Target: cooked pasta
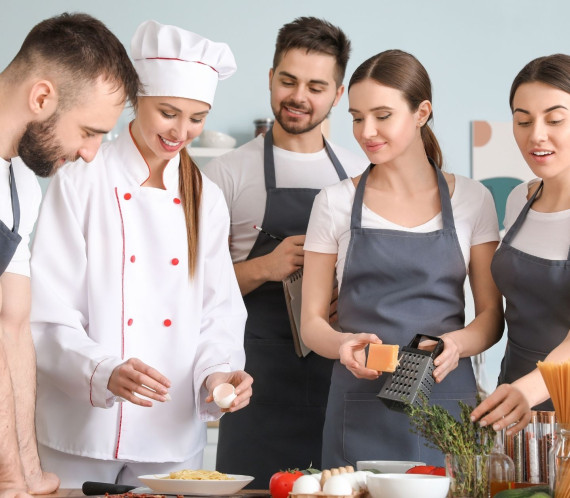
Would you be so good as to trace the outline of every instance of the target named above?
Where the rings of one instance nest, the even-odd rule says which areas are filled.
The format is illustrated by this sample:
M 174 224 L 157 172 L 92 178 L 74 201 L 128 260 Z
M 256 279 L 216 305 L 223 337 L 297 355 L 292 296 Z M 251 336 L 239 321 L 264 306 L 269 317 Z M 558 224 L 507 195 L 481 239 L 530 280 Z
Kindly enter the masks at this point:
M 554 406 L 558 423 L 566 424 L 570 424 L 570 361 L 560 363 L 550 362 L 538 362 L 537 366 L 544 380 Z M 560 465 L 556 478 L 555 489 L 555 494 L 556 498 L 570 498 L 570 461 L 567 459 L 561 459 L 559 463 Z
M 226 474 L 216 471 L 208 470 L 188 470 L 183 470 L 172 472 L 166 477 L 163 479 L 172 479 L 195 480 L 235 480 Z

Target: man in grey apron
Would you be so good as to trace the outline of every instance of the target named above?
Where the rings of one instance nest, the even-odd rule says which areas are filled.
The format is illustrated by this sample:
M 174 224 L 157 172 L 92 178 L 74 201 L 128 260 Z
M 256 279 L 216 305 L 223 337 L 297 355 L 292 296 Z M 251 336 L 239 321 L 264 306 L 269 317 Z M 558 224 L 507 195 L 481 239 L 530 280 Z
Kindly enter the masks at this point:
M 203 171 L 223 189 L 230 209 L 232 243 L 253 232 L 253 222 L 278 238 L 273 238 L 262 232 L 253 239 L 247 253 L 239 255 L 232 249 L 238 280 L 248 312 L 245 334 L 246 370 L 255 378 L 250 406 L 242 411 L 226 415 L 221 419 L 216 467 L 219 471 L 250 475 L 256 477 L 250 487 L 267 488 L 271 474 L 287 468 L 320 466 L 322 432 L 332 361 L 311 353 L 301 358 L 296 355 L 281 280 L 294 271 L 283 256 L 278 263 L 283 274 L 253 285 L 254 265 L 261 264 L 294 240 L 298 250 L 297 268 L 303 264 L 302 247 L 314 198 L 321 187 L 360 173 L 366 166 L 365 160 L 338 147 L 331 147 L 323 137 L 320 125 L 343 93 L 342 81 L 348 57 L 349 43 L 341 30 L 320 19 L 301 18 L 284 26 L 278 35 L 273 69 L 270 74 L 271 102 L 276 122 L 268 133 L 209 163 Z M 303 172 L 294 178 L 294 188 L 284 188 L 283 176 L 292 169 Z M 261 190 L 265 203 L 254 206 L 252 196 Z
M 12 229 L 2 220 L 0 226 L 0 395 L 3 404 L 0 410 L 0 491 L 5 498 L 29 496 L 25 493 L 46 494 L 56 490 L 59 484 L 58 476 L 42 472 L 37 451 L 34 423 L 35 399 L 35 355 L 29 327 L 30 294 L 29 263 L 25 272 L 14 265 L 13 260 L 22 238 L 18 231 L 22 214 L 31 228 L 37 206 L 30 206 L 31 200 L 25 197 L 30 179 L 37 183 L 34 177 L 18 177 L 9 161 L 18 155 L 36 175 L 48 176 L 66 161 L 81 157 L 89 162 L 94 156 L 103 136 L 113 128 L 128 99 L 135 103 L 139 84 L 138 77 L 122 44 L 101 22 L 85 14 L 64 14 L 41 22 L 32 29 L 15 58 L 0 75 L 0 124 L 3 136 L 0 155 L 9 171 Z M 2 216 L 8 215 L 4 202 Z M 92 60 L 93 64 L 86 65 L 84 60 Z M 16 187 L 16 181 L 25 183 Z
M 508 329 L 508 340 L 499 378 L 499 384 L 511 383 L 536 369 L 536 362 L 541 361 L 566 338 L 570 329 L 570 249 L 566 260 L 550 260 L 531 255 L 512 247 L 511 242 L 519 231 L 532 205 L 543 186 L 542 183 L 526 204 L 514 223 L 508 231 L 494 256 L 491 267 L 493 277 L 497 286 L 506 300 L 505 317 Z M 553 403 L 549 400 L 534 407 L 535 410 L 554 410 Z
M 342 330 L 375 333 L 381 332 L 382 342 L 406 346 L 417 333 L 438 335 L 464 327 L 464 283 L 466 275 L 465 263 L 456 233 L 448 186 L 440 169 L 434 166 L 437 176 L 442 213 L 443 228 L 434 232 L 422 233 L 361 227 L 364 191 L 370 168 L 362 175 L 356 190 L 351 217 L 351 239 L 348 247 L 338 305 L 339 324 Z M 408 415 L 388 408 L 376 396 L 385 380 L 382 375 L 377 381 L 364 381 L 356 377 L 336 359 L 333 371 L 323 437 L 323 467 L 354 465 L 357 460 L 408 460 L 421 461 L 434 465 L 441 465 L 444 457 L 439 451 L 426 447 L 423 438 L 411 433 Z M 475 379 L 469 358 L 461 358 L 458 367 L 441 383 L 434 386 L 431 401 L 445 408 L 455 415 L 459 414 L 458 399 L 474 404 L 476 393 Z

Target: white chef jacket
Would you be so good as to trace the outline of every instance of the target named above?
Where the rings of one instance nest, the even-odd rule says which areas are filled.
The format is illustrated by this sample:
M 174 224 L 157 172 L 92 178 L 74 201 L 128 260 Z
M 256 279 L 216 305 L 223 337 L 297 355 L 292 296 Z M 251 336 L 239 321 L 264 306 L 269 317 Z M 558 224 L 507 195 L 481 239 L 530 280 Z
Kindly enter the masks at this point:
M 179 156 L 169 162 L 162 177 L 167 190 L 140 186 L 150 174 L 127 129 L 115 142 L 103 144 L 94 162 L 63 166 L 51 181 L 39 218 L 32 256 L 32 329 L 38 361 L 37 434 L 39 443 L 63 452 L 105 460 L 115 459 L 145 462 L 184 461 L 202 451 L 206 441 L 205 421 L 218 419 L 222 414 L 214 403 L 205 404 L 206 391 L 202 384 L 211 372 L 226 372 L 244 368 L 243 334 L 246 314 L 228 250 L 229 218 L 224 198 L 218 187 L 204 177 L 200 213 L 198 260 L 194 278 L 189 281 L 185 220 L 178 187 Z M 134 356 L 164 374 L 171 382 L 171 402 L 153 402 L 152 409 L 117 400 L 106 387 L 114 367 Z

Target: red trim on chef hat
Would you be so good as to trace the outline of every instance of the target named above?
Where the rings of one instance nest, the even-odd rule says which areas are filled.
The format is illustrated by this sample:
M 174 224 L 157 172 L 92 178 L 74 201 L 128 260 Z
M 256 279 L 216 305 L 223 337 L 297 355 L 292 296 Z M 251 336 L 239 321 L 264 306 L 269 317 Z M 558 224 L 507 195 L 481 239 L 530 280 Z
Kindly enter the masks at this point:
M 131 53 L 134 60 L 134 65 L 144 86 L 144 92 L 140 95 L 181 97 L 203 101 L 212 105 L 218 80 L 231 76 L 236 71 L 236 63 L 228 44 L 211 41 L 195 33 L 170 25 L 164 25 L 152 20 L 143 23 L 138 27 L 131 42 Z

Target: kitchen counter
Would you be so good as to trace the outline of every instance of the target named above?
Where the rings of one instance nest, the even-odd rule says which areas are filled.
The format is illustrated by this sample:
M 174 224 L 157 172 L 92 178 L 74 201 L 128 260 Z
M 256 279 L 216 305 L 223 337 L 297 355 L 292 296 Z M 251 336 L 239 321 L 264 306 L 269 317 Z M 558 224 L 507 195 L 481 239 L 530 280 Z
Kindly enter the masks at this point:
M 60 489 L 55 492 L 51 494 L 47 495 L 42 495 L 48 498 L 85 498 L 85 496 L 81 490 L 82 489 Z M 268 490 L 263 490 L 245 489 L 234 495 L 230 495 L 228 496 L 239 497 L 270 497 L 270 494 Z

